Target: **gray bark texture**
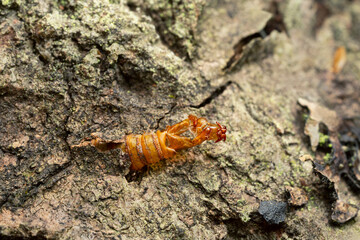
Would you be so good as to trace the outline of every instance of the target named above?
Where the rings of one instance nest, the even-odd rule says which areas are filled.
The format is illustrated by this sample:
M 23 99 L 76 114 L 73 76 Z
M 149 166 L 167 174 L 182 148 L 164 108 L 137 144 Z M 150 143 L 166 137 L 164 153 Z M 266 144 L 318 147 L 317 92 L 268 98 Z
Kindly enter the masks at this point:
M 257 0 L 0 0 L 0 239 L 268 239 L 360 239 L 360 224 L 356 209 L 360 206 L 359 196 L 340 179 L 336 186 L 345 201 L 353 206 L 352 220 L 340 225 L 330 221 L 334 202 L 329 200 L 334 194 L 326 181 L 315 174 L 312 162 L 299 159 L 316 157 L 304 132 L 304 125 L 297 100 L 301 98 L 335 110 L 346 119 L 359 119 L 360 40 L 360 1 L 331 0 L 327 1 L 295 0 L 271 1 Z M 129 172 L 129 163 L 120 149 L 102 153 L 91 147 L 72 147 L 95 131 L 106 139 L 120 139 L 128 133 L 141 134 L 163 129 L 187 118 L 189 114 L 207 118 L 211 122 L 218 121 L 228 129 L 226 142 L 207 142 L 193 148 L 178 152 L 175 158 L 166 160 L 138 172 Z M 334 51 L 339 46 L 345 46 L 348 58 L 342 73 L 349 77 L 338 103 L 333 101 L 336 91 L 332 96 L 324 77 L 331 68 Z M 291 205 L 286 192 L 296 195 L 296 188 L 303 196 L 300 208 Z

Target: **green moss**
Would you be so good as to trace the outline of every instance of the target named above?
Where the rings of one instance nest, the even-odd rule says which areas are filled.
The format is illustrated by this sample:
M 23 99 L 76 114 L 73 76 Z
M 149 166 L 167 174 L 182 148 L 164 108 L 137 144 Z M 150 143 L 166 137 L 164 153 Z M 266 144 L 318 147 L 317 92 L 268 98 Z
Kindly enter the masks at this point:
M 11 0 L 2 0 L 2 5 L 6 6 L 9 5 L 10 5 L 14 2 Z
M 328 164 L 330 160 L 332 157 L 330 153 L 327 153 L 323 158 L 323 159 L 326 165 L 327 164 Z
M 22 174 L 26 179 L 29 179 L 34 176 L 35 173 L 33 172 L 27 171 Z
M 306 186 L 304 186 L 303 189 L 308 193 L 310 193 L 312 191 L 310 187 Z
M 247 200 L 241 199 L 237 201 L 237 205 L 242 206 L 246 205 L 247 202 L 245 201 Z
M 329 136 L 322 133 L 319 133 L 319 146 L 325 146 L 325 145 L 329 140 Z
M 251 220 L 250 215 L 251 214 L 245 214 L 241 216 L 240 219 L 245 223 Z
M 307 114 L 303 113 L 302 116 L 303 121 L 307 121 L 308 117 L 309 119 L 309 114 Z
M 112 4 L 119 4 L 123 1 L 121 0 L 109 0 L 109 3 Z

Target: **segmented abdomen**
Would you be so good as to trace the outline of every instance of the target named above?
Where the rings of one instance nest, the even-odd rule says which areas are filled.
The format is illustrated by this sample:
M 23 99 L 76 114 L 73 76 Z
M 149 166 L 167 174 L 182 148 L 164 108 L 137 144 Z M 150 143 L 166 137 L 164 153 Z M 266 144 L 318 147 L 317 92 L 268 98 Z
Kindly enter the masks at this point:
M 162 149 L 162 145 L 164 140 L 159 139 L 159 133 L 146 133 L 142 135 L 135 135 L 131 134 L 126 136 L 125 139 L 126 147 L 126 151 L 129 155 L 131 162 L 132 162 L 131 167 L 132 170 L 139 170 L 145 166 L 145 165 L 149 165 L 157 162 L 165 158 L 164 154 L 164 149 Z

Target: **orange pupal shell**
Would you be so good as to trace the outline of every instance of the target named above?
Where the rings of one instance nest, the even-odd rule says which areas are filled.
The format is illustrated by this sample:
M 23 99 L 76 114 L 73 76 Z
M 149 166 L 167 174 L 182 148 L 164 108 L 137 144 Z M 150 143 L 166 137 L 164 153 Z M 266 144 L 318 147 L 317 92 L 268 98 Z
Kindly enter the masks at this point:
M 176 152 L 170 148 L 166 145 L 167 139 L 167 131 L 159 131 L 159 129 L 156 133 L 157 138 L 159 143 L 160 149 L 163 155 L 163 159 L 164 157 L 166 159 L 174 156 Z
M 98 137 L 96 133 L 92 134 L 91 138 L 84 138 L 78 146 L 84 146 L 91 145 L 102 151 L 107 151 L 118 148 L 122 149 L 126 156 L 131 162 L 130 170 L 139 170 L 148 165 L 156 163 L 163 159 L 173 158 L 177 151 L 190 148 L 198 145 L 206 141 L 212 140 L 217 142 L 226 139 L 226 127 L 219 124 L 220 123 L 213 124 L 209 123 L 205 118 L 198 118 L 190 114 L 188 118 L 174 125 L 168 127 L 163 131 L 158 130 L 156 133 L 147 133 L 139 135 L 130 134 L 119 140 L 104 140 Z M 188 131 L 194 135 L 194 137 L 183 136 L 182 134 Z
M 143 147 L 143 151 L 145 152 L 148 164 L 152 164 L 157 162 L 164 158 L 163 154 L 162 153 L 158 139 L 156 134 L 152 133 L 148 133 L 143 135 L 142 134 L 143 139 L 143 143 L 144 143 Z
M 133 170 L 138 170 L 145 166 L 145 164 L 141 162 L 139 157 L 138 154 L 136 144 L 136 136 L 131 134 L 132 135 L 128 135 L 127 134 L 125 143 L 126 145 L 126 151 L 129 155 L 129 157 L 132 163 L 131 168 Z
M 145 166 L 158 162 L 164 158 L 163 152 L 159 140 L 158 135 L 153 133 L 146 133 L 142 135 L 127 135 L 125 143 L 126 143 L 126 151 L 129 155 L 129 157 L 132 163 L 131 168 L 133 170 L 139 170 Z
M 144 153 L 143 148 L 142 141 L 143 135 L 135 135 L 136 141 L 136 150 L 138 154 L 140 162 L 145 165 L 148 165 L 148 163 Z

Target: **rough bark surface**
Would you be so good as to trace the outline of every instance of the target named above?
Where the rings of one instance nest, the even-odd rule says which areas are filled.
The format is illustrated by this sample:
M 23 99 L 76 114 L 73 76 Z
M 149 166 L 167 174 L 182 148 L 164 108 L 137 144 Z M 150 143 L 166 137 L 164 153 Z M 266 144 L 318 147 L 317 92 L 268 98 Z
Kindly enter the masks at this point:
M 300 157 L 312 151 L 303 134 L 298 112 L 297 99 L 301 97 L 326 105 L 322 84 L 323 75 L 331 66 L 333 52 L 337 46 L 347 46 L 348 61 L 344 71 L 360 84 L 360 5 L 358 1 L 329 1 L 322 5 L 321 1 L 299 0 L 278 1 L 289 36 L 284 32 L 273 31 L 267 36 L 252 39 L 244 48 L 240 60 L 229 70 L 223 70 L 234 53 L 233 48 L 239 40 L 263 30 L 272 15 L 269 1 L 255 0 L 153 0 L 34 0 L 1 0 L 0 6 L 0 238 L 69 239 L 239 239 L 356 239 L 360 234 L 359 217 L 341 226 L 336 226 L 330 223 L 331 203 L 328 199 L 329 189 L 313 172 L 312 163 L 300 161 Z M 228 140 L 217 144 L 207 143 L 179 154 L 172 160 L 153 166 L 131 178 L 127 178 L 129 163 L 122 161 L 121 150 L 101 153 L 92 148 L 74 149 L 70 147 L 94 131 L 109 139 L 118 139 L 129 133 L 141 133 L 163 128 L 186 118 L 188 114 L 198 115 L 228 126 Z M 310 200 L 304 207 L 288 209 L 285 221 L 279 225 L 269 225 L 258 212 L 260 201 L 287 201 L 285 189 L 290 186 L 303 188 Z M 359 196 L 349 190 L 346 194 L 348 202 L 360 207 Z M 359 99 L 357 94 L 348 109 L 359 109 Z

